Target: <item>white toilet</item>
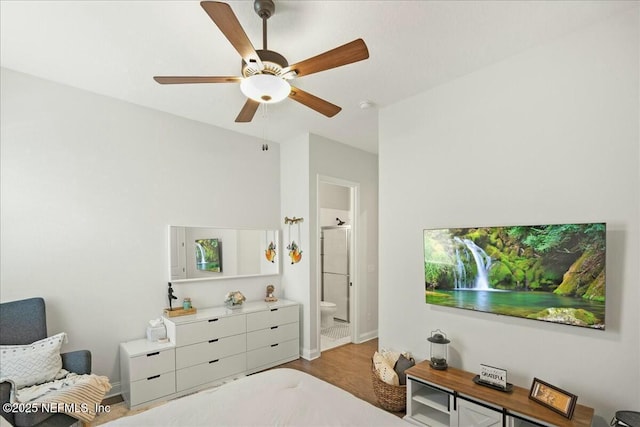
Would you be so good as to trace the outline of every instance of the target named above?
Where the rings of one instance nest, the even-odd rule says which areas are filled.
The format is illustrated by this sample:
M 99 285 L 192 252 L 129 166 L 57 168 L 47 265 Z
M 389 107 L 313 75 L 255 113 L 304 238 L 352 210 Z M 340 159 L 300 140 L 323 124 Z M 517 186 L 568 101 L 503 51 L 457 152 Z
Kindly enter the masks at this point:
M 325 328 L 330 327 L 334 325 L 334 315 L 337 310 L 336 304 L 330 302 L 322 301 L 320 302 L 321 322 L 321 328 Z

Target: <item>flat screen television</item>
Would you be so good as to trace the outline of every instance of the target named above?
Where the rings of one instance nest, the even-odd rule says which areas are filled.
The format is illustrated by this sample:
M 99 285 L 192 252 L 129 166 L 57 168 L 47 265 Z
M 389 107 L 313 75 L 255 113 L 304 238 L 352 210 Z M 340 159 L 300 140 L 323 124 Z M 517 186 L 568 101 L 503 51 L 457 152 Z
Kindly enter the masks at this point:
M 597 329 L 605 329 L 605 297 L 606 223 L 584 223 L 579 224 L 563 224 L 432 229 L 424 230 L 424 271 L 426 304 L 431 304 Z
M 197 270 L 215 272 L 222 272 L 221 242 L 220 239 L 213 238 L 211 239 L 199 239 L 195 240 L 195 247 L 196 255 L 195 257 Z

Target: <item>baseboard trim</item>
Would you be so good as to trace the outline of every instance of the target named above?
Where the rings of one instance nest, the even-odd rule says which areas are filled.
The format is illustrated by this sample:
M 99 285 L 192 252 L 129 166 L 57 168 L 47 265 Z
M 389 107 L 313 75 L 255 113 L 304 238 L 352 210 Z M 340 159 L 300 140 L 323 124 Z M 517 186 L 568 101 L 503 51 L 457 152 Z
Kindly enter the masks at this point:
M 121 382 L 117 381 L 119 382 L 115 382 L 111 383 L 111 387 L 110 391 L 106 393 L 105 398 L 106 399 L 121 395 Z
M 301 356 L 303 359 L 311 361 L 320 357 L 320 352 L 317 348 L 312 350 L 306 349 L 302 348 L 304 349 L 301 349 Z
M 374 339 L 378 338 L 378 330 L 376 329 L 377 330 L 370 331 L 364 334 L 360 334 L 357 338 L 356 344 L 357 343 L 362 343 Z

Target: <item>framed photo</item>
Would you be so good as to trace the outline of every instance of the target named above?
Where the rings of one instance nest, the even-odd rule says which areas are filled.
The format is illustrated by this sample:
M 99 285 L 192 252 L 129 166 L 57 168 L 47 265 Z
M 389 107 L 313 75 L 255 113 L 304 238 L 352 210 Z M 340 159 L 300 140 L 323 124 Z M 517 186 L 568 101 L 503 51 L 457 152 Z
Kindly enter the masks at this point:
M 532 384 L 529 395 L 529 398 L 551 409 L 567 418 L 571 419 L 577 402 L 577 396 L 536 378 L 534 378 Z

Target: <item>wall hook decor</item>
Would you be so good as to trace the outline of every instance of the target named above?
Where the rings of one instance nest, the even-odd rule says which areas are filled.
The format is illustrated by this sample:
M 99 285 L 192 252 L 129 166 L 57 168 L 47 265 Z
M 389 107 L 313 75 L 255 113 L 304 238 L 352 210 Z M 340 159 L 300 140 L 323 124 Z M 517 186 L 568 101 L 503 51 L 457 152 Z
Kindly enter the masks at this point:
M 302 258 L 302 250 L 294 240 L 292 240 L 290 244 L 286 248 L 289 249 L 289 255 L 291 260 L 291 264 L 294 264 L 300 262 Z
M 285 224 L 289 226 L 288 231 L 290 242 L 287 248 L 289 251 L 289 255 L 291 260 L 291 264 L 295 264 L 299 262 L 302 258 L 301 239 L 300 227 L 300 223 L 305 220 L 302 218 L 296 218 L 295 216 L 292 218 L 285 217 Z M 297 234 L 296 239 L 298 240 L 298 244 L 292 236 L 291 229 L 291 225 L 297 224 Z
M 285 215 L 284 221 L 285 225 L 298 224 L 301 222 L 305 221 L 304 220 L 303 218 L 296 218 L 295 216 L 292 218 L 286 217 Z

